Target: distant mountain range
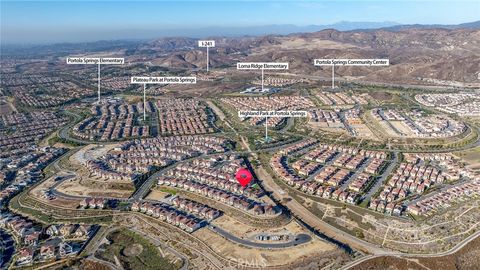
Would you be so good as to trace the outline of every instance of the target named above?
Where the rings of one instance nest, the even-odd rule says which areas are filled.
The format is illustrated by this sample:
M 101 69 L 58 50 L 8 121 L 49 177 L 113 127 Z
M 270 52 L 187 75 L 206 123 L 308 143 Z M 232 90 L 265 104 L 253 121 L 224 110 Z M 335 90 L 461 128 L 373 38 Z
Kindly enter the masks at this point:
M 389 30 L 396 31 L 415 28 L 416 29 L 434 29 L 438 28 L 447 29 L 476 29 L 480 28 L 480 21 L 476 21 L 474 22 L 465 23 L 453 25 L 432 24 L 426 25 L 419 24 L 401 25 L 400 24 L 387 27 L 381 27 Z
M 176 30 L 177 34 L 186 31 L 188 34 L 181 34 L 181 36 L 195 37 L 212 36 L 223 36 L 228 37 L 249 36 L 274 35 L 285 35 L 294 33 L 315 32 L 327 29 L 335 29 L 339 31 L 345 31 L 359 29 L 374 29 L 397 26 L 401 24 L 394 22 L 353 22 L 343 21 L 337 23 L 325 25 L 315 25 L 299 26 L 290 24 L 276 25 L 253 26 L 241 27 L 212 27 L 189 30 Z
M 155 29 L 147 30 L 143 29 L 131 30 L 120 30 L 116 32 L 114 37 L 108 38 L 107 32 L 105 35 L 105 40 L 99 41 L 61 43 L 52 44 L 54 45 L 61 45 L 65 50 L 69 47 L 79 47 L 76 45 L 98 47 L 103 48 L 114 40 L 115 43 L 130 42 L 140 42 L 153 39 L 168 37 L 185 37 L 194 38 L 217 37 L 236 37 L 253 36 L 276 35 L 285 35 L 297 33 L 307 33 L 316 32 L 327 29 L 334 29 L 340 31 L 365 30 L 372 30 L 383 29 L 391 31 L 398 31 L 406 29 L 430 29 L 434 28 L 455 29 L 473 29 L 480 28 L 480 21 L 465 23 L 454 25 L 428 24 L 409 24 L 407 25 L 389 21 L 381 22 L 356 22 L 342 21 L 334 24 L 298 26 L 290 24 L 278 25 L 251 26 L 241 27 L 211 27 L 187 29 Z M 3 39 L 0 44 L 3 49 L 10 49 L 20 46 L 17 44 L 9 44 Z M 51 44 L 23 44 L 20 49 L 27 47 L 40 47 Z M 131 34 L 132 30 L 135 34 Z
M 376 29 L 363 29 L 340 31 L 333 29 L 284 35 L 274 35 L 234 37 L 216 37 L 216 48 L 210 50 L 210 64 L 211 68 L 234 67 L 236 62 L 289 62 L 292 73 L 314 75 L 328 78 L 332 69 L 314 67 L 312 63 L 315 58 L 389 58 L 391 66 L 387 67 L 338 67 L 334 70 L 338 76 L 362 81 L 407 84 L 420 84 L 477 87 L 480 83 L 480 29 L 478 22 L 455 26 L 444 26 L 422 25 L 393 26 Z M 205 59 L 205 51 L 197 48 L 195 38 L 160 38 L 142 44 L 133 50 L 129 50 L 129 56 L 139 59 L 147 59 L 155 66 L 186 69 L 203 67 Z
M 331 73 L 330 68 L 319 68 L 312 65 L 314 58 L 389 58 L 391 66 L 387 67 L 339 67 L 335 69 L 337 75 L 344 78 L 372 82 L 383 82 L 405 84 L 425 84 L 480 87 L 480 21 L 457 25 L 399 25 L 392 22 L 374 23 L 359 23 L 343 22 L 332 25 L 299 27 L 290 25 L 251 28 L 248 36 L 230 31 L 231 36 L 219 35 L 213 37 L 216 41 L 216 47 L 210 50 L 210 67 L 214 68 L 233 67 L 238 61 L 289 62 L 293 73 L 315 75 L 328 78 Z M 184 69 L 201 68 L 205 63 L 205 51 L 197 47 L 197 38 L 209 38 L 204 36 L 179 37 L 177 32 L 173 37 L 161 37 L 149 40 L 111 41 L 104 41 L 81 43 L 65 43 L 52 45 L 20 46 L 6 48 L 2 47 L 2 55 L 12 54 L 18 57 L 42 57 L 50 55 L 55 57 L 78 53 L 102 53 L 128 57 L 133 62 L 147 62 L 152 66 Z

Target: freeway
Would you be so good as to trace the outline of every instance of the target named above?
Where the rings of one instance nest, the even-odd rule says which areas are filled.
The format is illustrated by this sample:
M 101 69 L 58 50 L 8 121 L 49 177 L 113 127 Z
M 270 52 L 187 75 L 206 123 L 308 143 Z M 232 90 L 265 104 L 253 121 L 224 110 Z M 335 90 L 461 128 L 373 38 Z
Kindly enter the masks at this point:
M 292 247 L 306 243 L 312 240 L 311 236 L 307 234 L 300 234 L 296 235 L 295 239 L 291 241 L 287 242 L 279 243 L 262 243 L 254 242 L 239 238 L 220 228 L 216 226 L 212 225 L 207 225 L 207 228 L 221 235 L 231 241 L 237 243 L 247 246 L 255 248 L 268 249 L 276 249 Z

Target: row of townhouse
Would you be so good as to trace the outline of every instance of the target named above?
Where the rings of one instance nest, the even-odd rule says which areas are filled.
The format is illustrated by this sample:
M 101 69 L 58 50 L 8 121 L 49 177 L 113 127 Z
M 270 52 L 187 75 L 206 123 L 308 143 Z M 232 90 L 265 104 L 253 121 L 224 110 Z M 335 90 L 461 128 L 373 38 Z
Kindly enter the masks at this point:
M 32 149 L 30 153 L 20 157 L 15 157 L 9 158 L 7 162 L 6 161 L 5 171 L 2 170 L 3 173 L 11 175 L 14 173 L 15 177 L 11 180 L 9 180 L 1 190 L 0 193 L 0 204 L 8 200 L 16 194 L 23 190 L 26 187 L 38 181 L 41 177 L 41 170 L 47 166 L 52 161 L 59 156 L 63 154 L 66 150 L 62 148 L 46 147 Z
M 313 195 L 329 199 L 332 199 L 353 204 L 357 203 L 360 197 L 358 193 L 354 191 L 348 191 L 336 188 L 346 179 L 347 179 L 350 174 L 348 170 L 338 168 L 331 166 L 327 166 L 318 174 L 314 177 L 314 181 L 308 181 L 304 180 L 294 173 L 286 164 L 286 156 L 276 154 L 270 159 L 270 164 L 276 174 L 284 180 L 289 185 L 297 189 L 307 193 Z
M 198 151 L 203 154 L 208 154 L 216 152 L 222 152 L 226 150 L 231 142 L 230 140 L 224 138 L 212 136 L 186 136 L 164 137 L 159 137 L 139 139 L 129 141 L 122 144 L 121 149 L 123 150 L 127 150 L 131 147 L 140 148 L 156 148 L 165 147 L 165 149 L 172 149 L 172 150 L 183 147 L 187 149 L 191 149 L 194 151 Z
M 478 198 L 480 195 L 480 178 L 478 175 L 475 180 L 466 182 L 443 189 L 440 191 L 436 192 L 432 195 L 410 203 L 407 208 L 407 210 L 410 214 L 417 215 L 429 215 L 441 209 L 444 209 L 450 207 L 454 204 L 464 200 L 470 200 L 473 198 Z
M 185 166 L 182 166 L 168 171 L 165 175 L 180 179 L 190 180 L 213 187 L 230 192 L 238 195 L 242 195 L 253 199 L 260 197 L 264 195 L 262 191 L 258 189 L 255 189 L 249 186 L 245 187 L 242 187 L 235 178 L 234 174 L 230 173 L 220 172 L 213 170 L 209 170 L 209 168 L 194 167 L 190 167 L 194 170 L 186 170 Z
M 125 142 L 120 146 L 98 160 L 90 160 L 86 162 L 86 167 L 92 175 L 105 180 L 131 182 L 136 180 L 139 174 L 146 173 L 154 166 L 165 166 L 172 163 L 175 160 L 181 160 L 204 153 L 223 152 L 227 147 L 229 140 L 212 137 L 195 138 L 193 137 L 184 137 L 180 138 L 153 138 L 145 140 L 136 140 Z
M 46 108 L 60 105 L 71 99 L 71 97 L 55 95 L 42 95 L 42 96 L 31 93 L 28 93 L 24 87 L 15 87 L 10 89 L 12 92 L 15 99 L 20 103 L 24 105 L 29 107 L 40 108 Z
M 143 102 L 139 102 L 135 104 L 127 104 L 122 101 L 118 101 L 121 103 L 113 104 L 108 104 L 96 105 L 90 108 L 93 115 L 100 117 L 105 116 L 112 116 L 116 117 L 121 116 L 125 117 L 128 115 L 132 115 L 138 113 L 143 113 Z M 148 101 L 147 100 L 145 110 L 149 113 L 153 112 L 155 109 L 152 102 Z
M 339 114 L 338 113 L 338 112 L 319 109 L 314 109 L 309 111 L 309 114 L 311 121 L 322 124 L 326 124 L 329 127 L 344 127 Z
M 320 163 L 325 163 L 331 160 L 337 155 L 337 151 L 321 148 L 314 148 L 314 149 L 306 153 L 303 157 L 304 159 L 317 162 Z
M 52 224 L 45 229 L 45 234 L 51 237 L 60 237 L 64 239 L 81 239 L 86 240 L 90 236 L 93 231 L 93 227 L 91 225 L 83 224 Z
M 314 139 L 309 139 L 302 141 L 283 149 L 279 152 L 280 154 L 289 155 L 293 154 L 301 150 L 309 147 L 315 145 L 318 141 Z
M 150 134 L 150 130 L 149 126 L 137 126 L 133 124 L 134 120 L 130 118 L 123 120 L 119 120 L 111 123 L 111 120 L 103 121 L 96 121 L 94 117 L 90 117 L 75 125 L 72 132 L 74 136 L 83 139 L 89 140 L 93 140 L 98 139 L 102 141 L 111 140 L 115 140 L 128 138 L 143 137 L 148 137 Z
M 321 164 L 314 162 L 312 162 L 302 159 L 299 160 L 293 163 L 291 167 L 296 170 L 297 170 L 300 175 L 305 176 L 309 176 L 316 172 L 321 166 Z
M 379 174 L 386 164 L 385 160 L 377 158 L 370 158 L 370 163 L 366 166 L 364 171 L 367 173 L 372 174 Z
M 121 139 L 135 137 L 148 137 L 150 134 L 150 130 L 149 126 L 142 126 L 136 125 L 136 118 L 139 112 L 143 112 L 143 103 L 139 102 L 138 104 L 127 104 L 123 103 L 119 104 L 105 104 L 100 106 L 98 105 L 91 107 L 92 116 L 83 120 L 74 126 L 73 131 L 74 136 L 84 139 L 94 140 L 98 139 L 103 141 Z M 146 112 L 150 113 L 154 111 L 153 105 L 151 102 L 147 102 Z
M 353 155 L 359 155 L 367 157 L 380 159 L 385 160 L 388 156 L 387 152 L 382 151 L 378 151 L 361 149 L 356 147 L 340 145 L 332 144 L 319 144 L 318 147 L 339 152 L 341 152 Z
M 126 90 L 130 85 L 131 87 L 131 77 L 127 76 L 126 76 L 121 77 L 107 78 L 102 79 L 102 84 L 105 88 L 114 90 L 115 91 L 122 91 Z
M 2 73 L 2 84 L 8 86 L 29 86 L 35 84 L 40 84 L 51 83 L 64 80 L 57 75 L 51 75 L 45 76 L 45 74 L 40 74 L 24 73 L 14 72 L 19 64 L 26 64 L 32 60 L 21 59 L 15 58 L 11 59 L 7 58 L 2 58 L 1 60 L 2 68 L 8 69 L 13 72 L 6 72 Z
M 360 116 L 361 112 L 360 108 L 353 108 L 344 112 L 344 117 L 348 124 L 353 125 L 358 125 L 363 124 L 363 121 Z
M 405 208 L 402 203 L 388 202 L 387 201 L 376 198 L 376 199 L 371 200 L 369 204 L 369 208 L 375 211 L 383 213 L 390 215 L 394 215 L 401 216 Z
M 218 217 L 222 214 L 222 212 L 216 209 L 210 207 L 204 204 L 199 203 L 188 199 L 177 196 L 173 199 L 172 200 L 172 204 L 177 208 L 209 221 L 213 220 Z
M 41 226 L 21 216 L 5 212 L 0 214 L 0 228 L 4 228 L 12 232 L 17 240 L 19 247 L 16 258 L 16 264 L 20 266 L 29 265 L 36 261 L 41 261 L 55 258 L 55 251 L 57 251 L 58 258 L 60 258 L 74 254 L 73 246 L 64 241 L 65 236 L 60 234 L 56 235 L 49 234 L 50 230 L 48 229 L 44 230 Z M 74 224 L 75 225 L 64 225 L 67 226 L 74 226 L 75 230 L 69 233 L 84 241 L 90 236 L 90 226 Z M 61 226 L 63 225 L 51 225 L 54 226 Z
M 402 121 L 406 119 L 402 114 L 401 112 L 393 109 L 386 109 L 376 108 L 371 110 L 372 114 L 376 120 L 381 121 Z
M 377 205 L 385 206 L 380 208 L 376 207 L 378 211 L 390 213 L 390 207 L 387 208 L 388 204 L 400 201 L 412 194 L 416 194 L 420 195 L 424 193 L 426 189 L 436 184 L 444 182 L 447 179 L 440 170 L 430 165 L 425 165 L 402 162 L 399 167 L 392 175 L 391 177 L 384 186 L 377 198 L 379 201 Z
M 242 195 L 235 194 L 225 190 L 204 184 L 191 180 L 181 179 L 170 177 L 160 177 L 158 180 L 158 185 L 162 185 L 171 186 L 193 192 L 231 206 L 238 209 L 258 215 L 274 215 L 275 213 L 272 205 L 266 204 L 261 203 L 254 200 L 246 197 Z
M 72 256 L 77 254 L 78 250 L 75 250 L 73 244 L 68 242 L 62 242 L 56 241 L 53 238 L 52 241 L 47 242 L 39 247 L 24 247 L 18 250 L 16 258 L 16 266 L 26 266 L 31 265 L 37 262 L 39 263 L 42 262 L 54 260 L 59 260 L 67 257 Z
M 318 92 L 316 95 L 320 100 L 323 105 L 335 105 L 339 106 L 357 104 L 355 103 L 362 104 L 368 104 L 368 102 L 364 97 L 364 95 L 353 95 L 351 96 L 341 92 L 334 93 L 332 92 Z
M 286 118 L 276 117 L 272 117 L 268 118 L 262 117 L 250 117 L 249 120 L 248 119 L 250 125 L 254 125 L 256 126 L 261 125 L 265 125 L 265 120 L 268 127 L 275 127 L 279 125 Z
M 276 174 L 282 178 L 285 182 L 291 186 L 292 186 L 297 182 L 302 180 L 302 178 L 297 175 L 287 164 L 287 158 L 286 156 L 279 153 L 275 153 L 270 160 L 270 165 L 273 169 Z
M 271 86 L 281 87 L 294 84 L 307 82 L 309 81 L 308 79 L 300 78 L 293 78 L 274 76 L 265 76 L 263 80 L 256 79 L 252 81 L 252 84 L 256 85 L 260 85 Z
M 364 156 L 358 155 L 354 155 L 342 153 L 333 163 L 336 166 L 340 167 L 344 167 L 351 170 L 357 169 L 366 159 Z
M 192 135 L 210 133 L 214 132 L 213 123 L 213 119 L 208 112 L 210 110 L 204 102 L 196 99 L 187 99 L 177 98 L 175 99 L 165 99 L 157 100 L 156 104 L 158 109 L 159 119 L 159 130 L 161 134 L 182 135 Z
M 436 115 L 426 116 L 420 116 L 413 119 L 413 123 L 407 121 L 407 125 L 414 134 L 420 137 L 433 137 L 435 138 L 450 137 L 458 135 L 462 133 L 466 130 L 466 125 L 462 122 L 454 120 L 447 116 Z
M 162 167 L 170 163 L 170 160 L 163 159 L 159 158 L 160 159 L 148 158 L 136 158 L 132 159 L 122 158 L 115 158 L 108 156 L 105 161 L 112 170 L 122 173 L 128 174 L 132 174 L 138 172 L 143 174 L 149 172 L 152 166 L 158 166 Z
M 463 116 L 476 116 L 480 115 L 480 99 L 478 93 L 445 93 L 435 94 L 419 94 L 415 95 L 415 100 L 420 103 L 426 106 L 433 107 L 444 112 L 449 113 L 454 113 Z
M 137 158 L 143 159 L 148 158 L 161 158 L 173 160 L 181 160 L 189 157 L 198 155 L 198 151 L 189 146 L 182 145 L 178 145 L 178 147 L 174 147 L 169 145 L 162 145 L 145 145 L 141 146 L 137 145 L 131 145 L 130 147 L 122 149 L 123 150 L 116 153 L 115 157 L 121 158 L 125 158 L 132 163 L 135 163 L 135 161 L 144 161 L 136 159 Z
M 373 179 L 373 177 L 365 173 L 359 173 L 361 174 L 357 175 L 355 179 L 348 185 L 348 189 L 357 192 L 361 192 L 365 190 L 368 185 Z
M 50 114 L 39 116 L 33 112 L 26 116 L 28 122 L 13 124 L 9 124 L 7 118 L 0 130 L 0 157 L 8 157 L 16 154 L 20 154 L 28 153 L 31 149 L 35 147 L 35 143 L 46 137 L 50 132 L 66 123 L 66 118 L 58 116 L 54 114 Z M 4 132 L 1 132 L 2 128 Z
M 314 180 L 322 184 L 327 184 L 331 186 L 338 187 L 352 175 L 352 172 L 348 170 L 343 168 L 339 168 L 332 166 L 326 166 L 321 172 L 314 177 Z
M 405 153 L 404 156 L 406 160 L 410 160 L 410 162 L 415 163 L 422 161 L 433 162 L 439 165 L 442 169 L 442 173 L 446 178 L 447 180 L 452 181 L 458 180 L 462 177 L 466 177 L 473 178 L 476 174 L 472 169 L 468 167 L 458 158 L 449 153 Z
M 289 110 L 298 110 L 311 108 L 315 107 L 314 103 L 308 98 L 300 96 L 271 96 L 269 97 L 249 97 L 227 98 L 222 98 L 221 101 L 226 104 L 233 107 L 235 110 L 239 111 L 247 109 L 254 110 L 276 111 Z M 282 122 L 283 118 L 268 118 L 267 123 L 270 126 L 276 126 Z M 255 118 L 249 122 L 256 125 L 264 124 L 264 118 Z M 246 119 L 241 118 L 242 121 Z
M 257 97 L 246 97 L 226 98 L 222 98 L 221 101 L 233 107 L 237 110 L 243 110 L 247 108 L 254 110 L 294 110 L 310 108 L 315 107 L 315 105 L 309 98 L 301 96 L 261 96 Z
M 84 208 L 99 209 L 103 209 L 105 208 L 108 201 L 106 199 L 100 198 L 93 198 L 87 197 L 80 201 L 79 206 L 79 207 Z
M 204 220 L 200 219 L 165 204 L 158 203 L 140 202 L 137 201 L 132 204 L 131 209 L 133 211 L 138 211 L 167 222 L 184 230 L 188 232 L 193 232 L 201 227 L 205 224 Z
M 100 179 L 108 181 L 110 180 L 114 181 L 129 182 L 133 182 L 137 179 L 137 175 L 133 173 L 124 173 L 113 170 L 106 165 L 103 161 L 93 160 L 88 160 L 86 163 L 86 167 L 90 173 L 91 176 L 97 177 Z

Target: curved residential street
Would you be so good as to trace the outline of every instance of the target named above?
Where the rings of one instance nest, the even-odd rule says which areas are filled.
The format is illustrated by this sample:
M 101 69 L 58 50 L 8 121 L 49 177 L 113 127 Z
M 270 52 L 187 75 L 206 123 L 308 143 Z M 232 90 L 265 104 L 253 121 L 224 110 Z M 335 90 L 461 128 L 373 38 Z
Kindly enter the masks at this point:
M 221 235 L 231 241 L 247 246 L 255 248 L 268 249 L 275 249 L 292 247 L 306 243 L 312 240 L 311 236 L 307 234 L 302 234 L 296 235 L 295 239 L 291 241 L 287 242 L 277 243 L 264 243 L 254 242 L 247 240 L 239 238 L 220 228 L 216 226 L 212 225 L 207 225 L 207 228 Z

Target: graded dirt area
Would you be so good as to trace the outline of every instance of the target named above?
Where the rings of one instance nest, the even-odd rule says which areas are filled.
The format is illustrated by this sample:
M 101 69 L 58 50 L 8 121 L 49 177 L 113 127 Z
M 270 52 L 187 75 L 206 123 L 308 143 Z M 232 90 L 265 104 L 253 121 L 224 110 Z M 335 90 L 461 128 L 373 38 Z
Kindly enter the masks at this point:
M 369 95 L 374 99 L 381 101 L 386 101 L 392 99 L 392 94 L 391 94 L 387 92 L 370 92 Z
M 404 258 L 394 257 L 388 256 L 371 259 L 366 261 L 351 268 L 351 270 L 381 270 L 385 269 L 394 270 L 423 270 L 427 269 L 458 270 L 476 270 L 480 269 L 480 265 L 479 261 L 480 255 L 480 238 L 478 237 L 457 252 L 453 254 L 445 256 L 421 258 L 423 257 L 414 258 L 416 257 Z
M 30 195 L 36 199 L 49 204 L 52 205 L 59 207 L 75 209 L 77 208 L 81 200 L 79 199 L 67 199 L 59 197 L 58 196 L 54 199 L 50 200 L 44 196 L 44 191 L 48 190 L 51 187 L 55 184 L 55 180 L 54 179 L 59 175 L 55 175 L 46 180 L 36 187 L 29 192 L 29 196 Z
M 390 122 L 396 129 L 404 134 L 408 137 L 416 137 L 412 131 L 408 128 L 404 122 L 400 121 L 390 121 Z
M 363 137 L 371 139 L 374 139 L 375 137 L 371 130 L 364 124 L 356 124 L 351 126 L 358 132 L 358 137 Z
M 103 156 L 113 149 L 119 146 L 119 144 L 110 144 L 108 145 L 88 145 L 82 148 L 69 157 L 68 162 L 62 167 L 74 170 L 77 177 L 71 180 L 66 181 L 58 186 L 57 190 L 66 194 L 78 196 L 89 196 L 91 197 L 102 196 L 118 198 L 128 198 L 134 191 L 134 186 L 132 181 L 125 181 L 107 180 L 92 176 L 85 165 L 88 160 L 93 159 L 97 159 Z
M 267 228 L 259 228 L 247 225 L 242 223 L 237 220 L 226 215 L 223 215 L 212 222 L 212 224 L 229 231 L 232 234 L 238 237 L 243 238 L 249 239 L 251 241 L 255 241 L 254 236 L 261 233 L 266 234 L 273 234 L 277 235 L 282 234 L 289 234 L 296 235 L 302 233 L 309 233 L 301 227 L 297 222 L 293 221 L 289 222 L 287 225 L 275 228 L 265 229 Z
M 166 198 L 167 197 L 171 195 L 170 193 L 164 192 L 157 189 L 152 189 L 148 194 L 146 197 L 146 199 L 151 200 L 157 200 L 159 201 Z
M 471 149 L 459 152 L 454 152 L 453 154 L 458 157 L 463 159 L 463 160 L 469 164 L 468 167 L 474 170 L 480 170 L 480 147 L 476 147 Z
M 337 256 L 342 256 L 344 253 L 331 244 L 322 241 L 315 237 L 310 242 L 294 247 L 283 249 L 255 249 L 234 243 L 228 240 L 206 228 L 203 228 L 193 233 L 194 236 L 209 244 L 212 249 L 226 259 L 242 263 L 247 266 L 260 266 L 264 267 L 269 266 L 278 266 L 303 262 L 305 260 L 314 258 L 316 260 L 327 254 L 338 253 Z
M 7 100 L 4 98 L 0 97 L 0 116 L 5 115 L 12 114 L 10 113 L 16 112 L 16 110 L 12 103 Z
M 101 184 L 95 184 L 95 182 L 81 181 L 74 179 L 75 180 L 65 182 L 58 186 L 57 189 L 59 191 L 66 194 L 78 196 L 83 196 L 94 197 L 101 196 L 119 198 L 127 198 L 134 192 L 134 188 L 130 189 L 126 187 L 121 189 L 116 187 L 110 188 L 109 183 Z

